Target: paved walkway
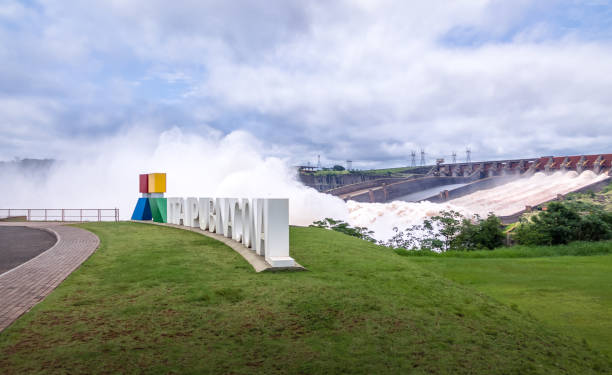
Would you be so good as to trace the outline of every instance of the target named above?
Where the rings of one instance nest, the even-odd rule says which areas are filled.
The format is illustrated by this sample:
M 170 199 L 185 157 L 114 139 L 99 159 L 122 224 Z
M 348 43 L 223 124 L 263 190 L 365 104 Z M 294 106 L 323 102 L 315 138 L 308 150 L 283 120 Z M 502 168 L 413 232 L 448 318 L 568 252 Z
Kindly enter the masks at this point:
M 20 316 L 39 302 L 55 288 L 96 250 L 99 244 L 99 238 L 88 231 L 78 228 L 62 225 L 58 223 L 40 223 L 32 222 L 10 223 L 0 223 L 0 226 L 23 226 L 43 228 L 52 232 L 57 236 L 58 240 L 54 246 L 32 259 L 0 275 L 0 331 L 7 327 Z
M 4 226 L 0 225 L 0 275 L 35 257 L 52 247 L 57 241 L 56 235 L 46 230 L 24 226 Z

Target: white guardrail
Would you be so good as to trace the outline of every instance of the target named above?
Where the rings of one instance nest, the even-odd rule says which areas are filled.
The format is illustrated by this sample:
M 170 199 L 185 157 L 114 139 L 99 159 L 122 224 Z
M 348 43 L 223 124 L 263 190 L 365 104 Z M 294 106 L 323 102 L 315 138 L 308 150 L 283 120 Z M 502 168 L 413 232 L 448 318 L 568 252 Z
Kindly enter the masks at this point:
M 27 221 L 63 221 L 73 222 L 96 221 L 112 221 L 119 222 L 119 208 L 109 209 L 14 209 L 10 209 L 0 209 L 0 219 L 4 219 L 12 217 L 25 217 Z

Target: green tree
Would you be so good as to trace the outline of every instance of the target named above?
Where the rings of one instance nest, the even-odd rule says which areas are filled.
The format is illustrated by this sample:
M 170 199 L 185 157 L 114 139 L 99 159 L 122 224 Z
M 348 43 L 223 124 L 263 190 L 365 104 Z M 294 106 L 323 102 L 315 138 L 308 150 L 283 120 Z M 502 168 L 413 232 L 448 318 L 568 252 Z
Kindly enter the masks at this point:
M 352 227 L 347 223 L 341 220 L 337 220 L 330 218 L 325 218 L 325 219 L 318 221 L 313 222 L 309 227 L 318 227 L 332 230 L 356 237 L 366 240 L 370 242 L 376 243 L 376 240 L 372 236 L 374 232 L 369 230 L 365 227 Z
M 612 236 L 610 225 L 606 221 L 602 220 L 602 215 L 594 214 L 590 214 L 583 217 L 580 222 L 578 229 L 577 239 L 583 241 L 599 241 L 608 239 Z
M 423 225 L 415 225 L 402 231 L 394 227 L 395 235 L 382 245 L 394 248 L 415 249 L 438 251 L 461 250 L 472 250 L 486 248 L 492 249 L 503 245 L 504 236 L 500 219 L 491 213 L 484 221 L 476 214 L 472 220 L 464 217 L 457 211 L 449 210 L 440 213 L 424 221 Z
M 431 249 L 437 249 L 443 251 L 451 249 L 459 233 L 460 234 L 463 217 L 459 212 L 453 210 L 441 211 L 439 215 L 434 216 L 429 220 L 424 220 L 424 228 L 430 231 L 435 230 L 436 235 L 435 237 L 426 239 Z
M 473 220 L 463 219 L 459 233 L 452 245 L 452 249 L 460 250 L 493 249 L 502 246 L 505 237 L 502 228 L 501 220 L 491 212 L 484 221 L 477 215 L 474 216 Z
M 514 237 L 520 245 L 549 245 L 566 244 L 575 240 L 590 241 L 597 241 L 612 238 L 612 214 L 595 208 L 591 205 L 578 204 L 571 202 L 566 204 L 559 202 L 551 202 L 546 211 L 540 212 L 529 221 L 523 221 L 517 229 Z

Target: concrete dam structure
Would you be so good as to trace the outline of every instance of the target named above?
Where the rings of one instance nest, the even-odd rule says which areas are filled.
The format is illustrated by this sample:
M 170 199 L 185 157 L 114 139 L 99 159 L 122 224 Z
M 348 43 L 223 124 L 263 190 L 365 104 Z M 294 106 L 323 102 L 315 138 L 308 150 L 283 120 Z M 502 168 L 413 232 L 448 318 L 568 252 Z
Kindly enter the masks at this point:
M 351 183 L 324 191 L 348 202 L 381 204 L 391 202 L 428 202 L 436 204 L 448 204 L 482 216 L 493 211 L 506 222 L 514 221 L 524 212 L 532 207 L 557 199 L 570 192 L 592 190 L 596 192 L 611 182 L 612 154 L 557 157 L 551 156 L 538 158 L 449 164 L 430 166 L 427 175 L 420 177 L 371 179 L 363 182 Z
M 320 192 L 328 192 L 335 189 L 350 185 L 363 184 L 360 186 L 379 186 L 383 182 L 388 183 L 401 181 L 426 176 L 431 170 L 431 166 L 427 167 L 416 167 L 408 168 L 412 176 L 408 177 L 395 177 L 391 174 L 387 176 L 358 172 L 354 172 L 343 174 L 327 174 L 317 175 L 313 173 L 309 173 L 311 167 L 298 167 L 302 173 L 299 174 L 300 181 L 305 185 L 311 187 Z
M 440 176 L 471 176 L 478 175 L 482 178 L 489 177 L 511 175 L 521 175 L 525 174 L 529 175 L 539 172 L 544 172 L 548 174 L 557 171 L 575 171 L 579 173 L 586 170 L 590 170 L 597 174 L 605 170 L 610 170 L 612 161 L 612 154 L 597 155 L 565 156 L 558 157 L 548 156 L 535 159 L 524 159 L 451 164 L 437 164 L 430 172 L 431 175 Z

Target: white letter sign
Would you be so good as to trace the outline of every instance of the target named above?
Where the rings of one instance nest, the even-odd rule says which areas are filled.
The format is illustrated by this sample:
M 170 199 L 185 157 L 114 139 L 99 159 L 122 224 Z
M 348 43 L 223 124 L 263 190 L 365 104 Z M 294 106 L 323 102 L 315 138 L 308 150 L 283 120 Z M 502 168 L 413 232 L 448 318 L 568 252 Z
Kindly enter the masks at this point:
M 198 228 L 214 233 L 220 234 L 242 244 L 264 258 L 267 263 L 276 268 L 294 267 L 296 263 L 289 253 L 289 204 L 288 199 L 274 199 L 198 198 L 167 198 L 167 213 L 168 223 L 172 224 Z

